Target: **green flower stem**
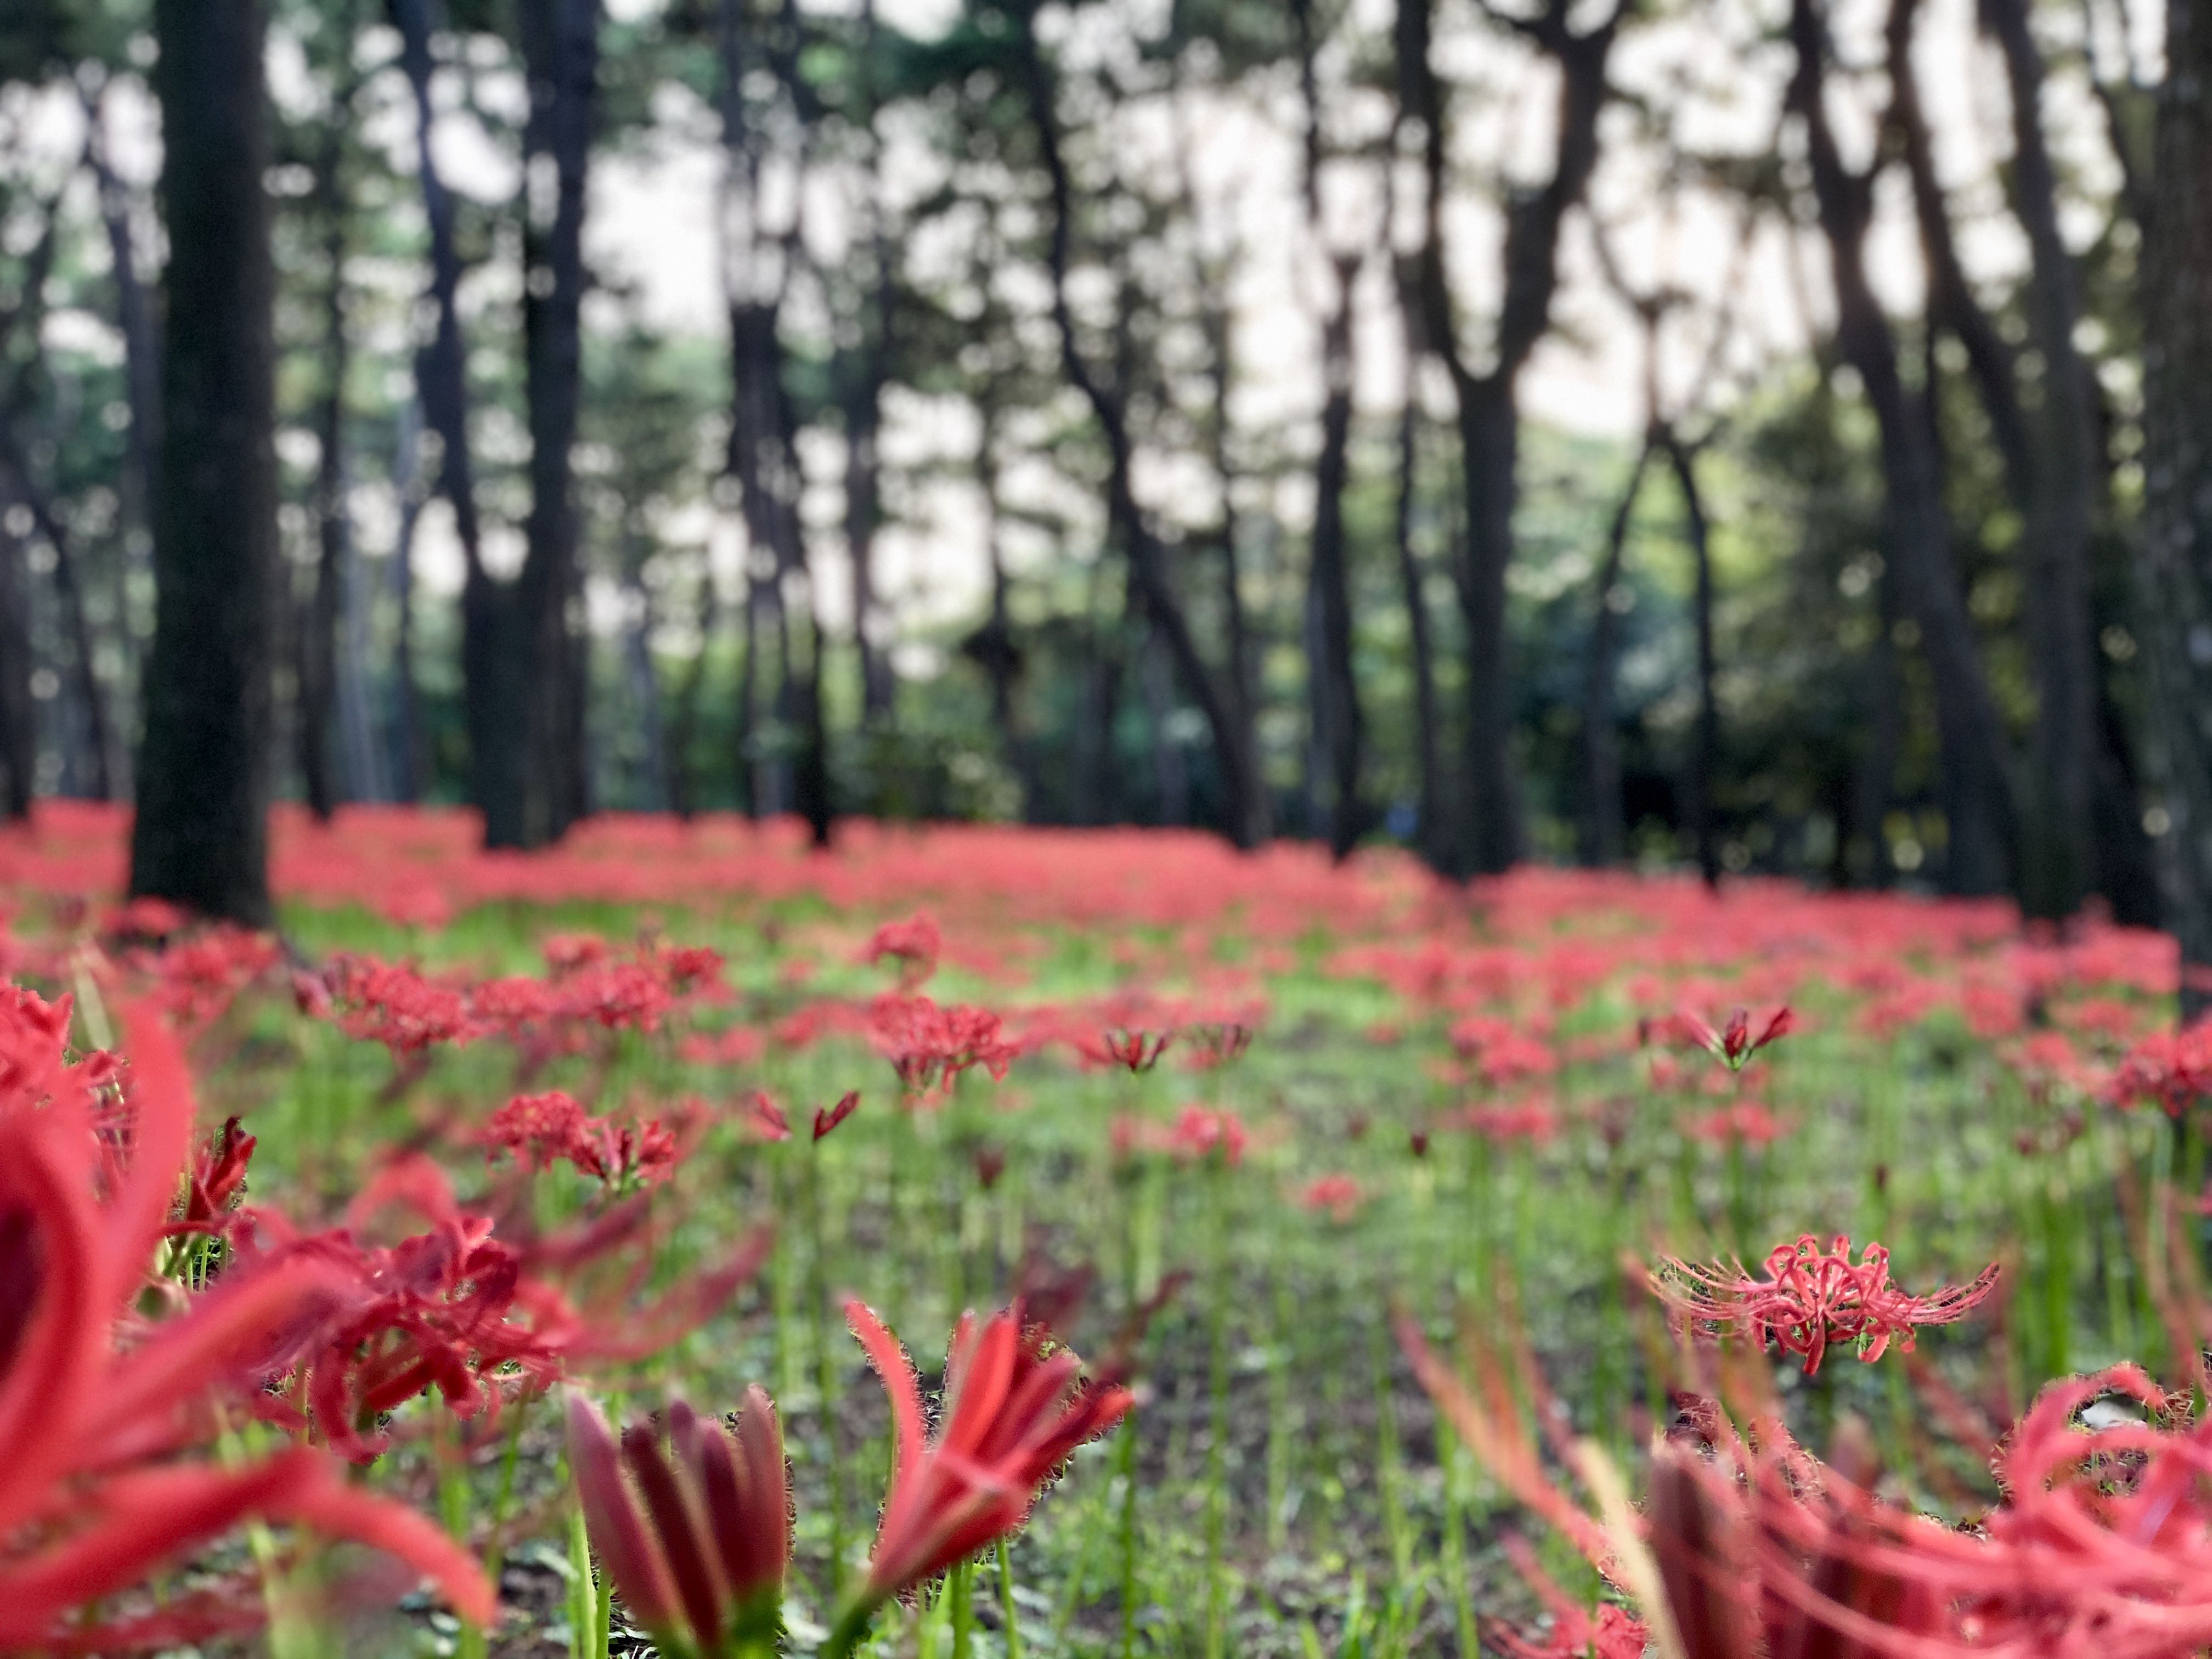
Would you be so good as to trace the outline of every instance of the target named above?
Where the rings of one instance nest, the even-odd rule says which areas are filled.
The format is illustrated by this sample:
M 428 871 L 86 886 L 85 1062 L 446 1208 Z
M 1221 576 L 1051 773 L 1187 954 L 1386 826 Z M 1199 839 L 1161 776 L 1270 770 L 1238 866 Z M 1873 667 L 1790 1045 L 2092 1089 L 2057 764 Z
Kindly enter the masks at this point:
M 1005 1642 L 1006 1659 L 1019 1659 L 1022 1650 L 1012 1572 L 1007 1540 L 1002 1537 L 996 1542 L 995 1552 L 1000 1601 L 1005 1625 Z

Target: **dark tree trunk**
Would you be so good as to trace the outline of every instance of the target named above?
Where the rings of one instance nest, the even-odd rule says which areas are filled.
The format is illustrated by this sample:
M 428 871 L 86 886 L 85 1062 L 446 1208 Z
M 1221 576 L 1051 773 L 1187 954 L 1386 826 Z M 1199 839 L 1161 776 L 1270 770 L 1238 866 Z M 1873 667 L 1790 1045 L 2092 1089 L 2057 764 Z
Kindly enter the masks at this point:
M 2036 460 L 2025 537 L 2029 628 L 2038 707 L 2033 747 L 2031 805 L 2023 840 L 2023 899 L 2029 914 L 2059 921 L 2075 914 L 2092 888 L 2096 867 L 2094 819 L 2098 685 L 2089 584 L 2089 546 L 2100 483 L 2095 400 L 2087 368 L 2074 346 L 2081 306 L 2073 258 L 2060 234 L 2054 170 L 2041 128 L 2042 59 L 2030 32 L 2027 0 L 1984 0 L 1983 15 L 2003 51 L 2011 95 L 2014 150 L 2010 196 L 2033 253 L 2027 294 L 2030 337 L 2043 361 L 2042 398 L 2035 419 Z
M 668 735 L 667 772 L 670 806 L 680 817 L 689 818 L 699 810 L 700 792 L 694 754 L 708 655 L 719 609 L 712 570 L 702 567 L 696 613 L 697 652 L 686 665 L 677 689 Z
M 521 836 L 524 720 L 518 654 L 509 643 L 515 619 L 511 591 L 494 580 L 483 561 L 468 426 L 467 349 L 457 301 L 462 267 L 454 229 L 454 201 L 437 171 L 431 142 L 434 119 L 432 90 L 433 0 L 388 0 L 390 17 L 401 39 L 401 64 L 411 88 L 416 118 L 416 158 L 430 244 L 430 294 L 434 316 L 433 337 L 416 353 L 415 374 L 425 424 L 440 441 L 436 489 L 453 511 L 465 562 L 461 649 L 471 799 L 483 817 L 488 845 L 516 845 Z
M 389 575 L 396 617 L 387 738 L 394 801 L 410 805 L 419 801 L 423 778 L 422 727 L 414 660 L 413 575 L 412 547 L 422 504 L 420 452 L 420 396 L 400 410 L 398 452 L 393 465 L 394 483 L 400 497 L 400 518 Z
M 1900 616 L 1896 574 L 1886 567 L 1880 578 L 1876 598 L 1878 628 L 1874 647 L 1868 656 L 1863 694 L 1865 745 L 1857 759 L 1851 786 L 1850 817 L 1839 828 L 1840 857 L 1856 885 L 1886 888 L 1894 877 L 1886 825 L 1903 740 L 1904 715 L 1900 678 L 1894 632 Z
M 2139 558 L 2150 769 L 2170 822 L 2161 845 L 2168 901 L 2167 919 L 2182 948 L 2182 1018 L 2191 1020 L 2212 1006 L 2212 194 L 2203 185 L 2212 176 L 2212 15 L 2195 0 L 2170 0 L 2166 9 L 2166 75 L 2159 96 L 2141 276 L 2145 368 L 2143 470 L 2146 482 Z
M 1415 723 L 1414 735 L 1417 781 L 1416 840 L 1424 857 L 1435 863 L 1443 818 L 1440 725 L 1435 678 L 1435 654 L 1425 586 L 1426 574 L 1414 543 L 1413 531 L 1419 473 L 1419 411 L 1410 376 L 1398 428 L 1395 539 L 1400 582 L 1407 617 Z
M 1035 756 L 1027 733 L 1023 730 L 1015 706 L 1015 691 L 1023 667 L 1023 653 L 1014 636 L 1011 607 L 1011 581 L 1001 545 L 997 467 L 998 404 L 988 386 L 979 399 L 981 428 L 977 453 L 977 482 L 983 498 L 985 518 L 983 537 L 990 574 L 990 611 L 985 624 L 965 641 L 963 649 L 984 671 L 991 688 L 993 724 L 999 733 L 1006 763 L 1016 776 L 1021 793 L 1021 819 L 1026 823 L 1036 823 L 1041 802 Z
M 572 463 L 581 389 L 580 310 L 586 279 L 581 246 L 590 145 L 597 100 L 598 0 L 523 0 L 519 10 L 522 52 L 531 90 L 531 114 L 523 136 L 526 173 L 545 168 L 554 179 L 550 207 L 526 189 L 524 322 L 531 441 L 532 505 L 526 527 L 527 550 L 514 600 L 518 615 L 511 640 L 524 690 L 522 797 L 512 845 L 538 848 L 557 840 L 587 808 L 585 770 L 585 676 L 574 611 L 580 603 L 580 531 L 572 494 Z
M 319 535 L 319 556 L 313 584 L 298 631 L 299 761 L 308 805 L 318 819 L 327 821 L 340 794 L 333 763 L 339 628 L 349 559 L 350 527 L 345 494 L 344 389 L 349 353 L 343 270 L 347 239 L 347 210 L 338 172 L 343 128 L 334 124 L 327 131 L 317 163 L 316 207 L 322 222 L 328 286 L 325 296 L 322 400 L 316 423 L 320 453 L 312 509 Z
M 1332 852 L 1340 860 L 1347 856 L 1370 826 L 1370 814 L 1360 792 L 1365 734 L 1353 667 L 1353 617 L 1343 500 L 1347 483 L 1353 365 L 1352 291 L 1360 260 L 1343 256 L 1334 260 L 1337 301 L 1324 325 L 1322 359 L 1325 389 L 1322 444 L 1314 471 L 1316 492 L 1310 568 L 1316 652 L 1309 667 L 1316 748 L 1325 763 L 1325 825 Z
M 23 543 L 0 521 L 0 807 L 10 820 L 25 820 L 30 816 L 35 781 L 37 754 L 36 716 L 30 681 L 33 667 Z
M 1505 634 L 1505 577 L 1512 556 L 1517 489 L 1517 376 L 1548 325 L 1562 223 L 1583 195 L 1598 156 L 1598 121 L 1607 96 L 1607 66 L 1623 9 L 1581 34 L 1571 30 L 1567 0 L 1549 0 L 1540 18 L 1515 24 L 1559 66 L 1558 138 L 1553 174 L 1540 189 L 1515 195 L 1506 205 L 1500 306 L 1491 368 L 1480 374 L 1466 366 L 1445 261 L 1441 219 L 1446 182 L 1446 110 L 1429 58 L 1431 0 L 1409 0 L 1399 8 L 1396 54 L 1401 112 L 1422 124 L 1425 195 L 1418 281 L 1425 346 L 1449 370 L 1456 394 L 1468 527 L 1464 567 L 1456 574 L 1467 634 L 1468 701 L 1463 762 L 1467 821 L 1458 854 L 1459 867 L 1480 873 L 1504 871 L 1522 851 L 1517 787 L 1511 759 L 1512 705 Z
M 870 726 L 887 723 L 892 716 L 896 684 L 884 641 L 888 617 L 877 589 L 875 556 L 880 509 L 878 438 L 882 380 L 879 358 L 872 351 L 864 374 L 865 384 L 855 391 L 846 407 L 847 461 L 845 477 L 846 535 L 854 585 L 854 639 L 861 674 L 863 720 Z
M 163 112 L 162 201 L 168 240 L 161 459 L 155 516 L 156 628 L 148 668 L 130 890 L 255 927 L 270 922 L 266 818 L 270 789 L 271 659 L 276 560 L 272 312 L 275 285 L 263 175 L 270 154 L 263 62 L 264 16 L 256 0 L 155 0 L 156 89 Z
M 1713 616 L 1715 599 L 1708 520 L 1696 477 L 1695 453 L 1670 430 L 1661 439 L 1682 497 L 1686 536 L 1692 552 L 1695 574 L 1694 598 L 1698 691 L 1698 707 L 1687 794 L 1689 823 L 1698 868 L 1708 886 L 1717 886 L 1721 870 L 1714 793 L 1717 774 L 1719 739 Z
M 2004 762 L 2005 738 L 1989 694 L 1949 543 L 1936 435 L 1928 404 L 1909 393 L 1899 372 L 1895 337 L 1867 279 L 1863 246 L 1871 214 L 1871 178 L 1849 174 L 1841 161 L 1822 102 L 1826 49 L 1825 23 L 1815 0 L 1792 0 L 1791 37 L 1797 60 L 1790 93 L 1790 109 L 1803 121 L 1821 228 L 1829 246 L 1838 313 L 1837 345 L 1859 376 L 1880 428 L 1885 483 L 1885 551 L 1898 576 L 1903 605 L 1916 624 L 1933 685 L 1941 754 L 1941 792 L 1947 824 L 1946 884 L 1956 894 L 1990 894 L 2006 890 L 2013 815 Z
M 1582 813 L 1578 827 L 1578 859 L 1586 867 L 1602 868 L 1619 865 L 1626 853 L 1626 836 L 1614 689 L 1620 611 L 1616 609 L 1629 530 L 1644 477 L 1653 453 L 1650 439 L 1640 447 L 1609 524 L 1606 550 L 1595 586 L 1589 659 L 1585 671 L 1581 723 Z
M 1252 722 L 1233 693 L 1226 691 L 1208 666 L 1170 580 L 1166 551 L 1136 502 L 1131 474 L 1133 452 L 1123 392 L 1093 369 L 1078 340 L 1066 293 L 1073 234 L 1073 187 L 1060 144 L 1054 76 L 1032 29 L 1022 38 L 1030 115 L 1049 187 L 1049 268 L 1052 282 L 1052 309 L 1064 373 L 1084 398 L 1101 430 L 1108 449 L 1107 504 L 1109 523 L 1127 559 L 1131 579 L 1144 614 L 1158 631 L 1181 679 L 1207 725 L 1223 790 L 1229 838 L 1238 847 L 1251 848 L 1266 840 L 1269 816 Z

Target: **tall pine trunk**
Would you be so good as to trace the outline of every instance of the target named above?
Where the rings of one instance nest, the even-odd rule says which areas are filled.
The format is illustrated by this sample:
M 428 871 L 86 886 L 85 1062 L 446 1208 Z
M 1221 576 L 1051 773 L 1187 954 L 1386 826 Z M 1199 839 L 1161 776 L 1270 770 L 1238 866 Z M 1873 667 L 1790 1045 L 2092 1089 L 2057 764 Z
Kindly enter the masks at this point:
M 2139 557 L 2150 764 L 2170 823 L 2162 843 L 2170 925 L 2181 944 L 2183 1018 L 2193 1019 L 2212 1007 L 2212 193 L 2204 186 L 2212 175 L 2212 17 L 2197 0 L 2170 0 L 2166 9 L 2166 75 L 2159 95 L 2141 275 L 2144 348 L 2144 502 Z
M 527 551 L 513 601 L 517 616 L 506 647 L 514 655 L 522 687 L 523 744 L 520 810 L 511 845 L 538 848 L 558 840 L 586 810 L 584 659 L 580 626 L 572 615 L 580 604 L 580 527 L 571 489 L 582 378 L 581 304 L 586 279 L 581 243 L 591 140 L 597 100 L 598 0 L 523 0 L 519 9 L 522 53 L 531 91 L 530 118 L 525 130 L 526 190 L 524 325 L 531 452 L 532 504 L 526 526 Z M 550 192 L 536 184 L 550 174 Z
M 130 889 L 253 927 L 270 921 L 266 819 L 270 788 L 271 659 L 276 561 L 272 264 L 263 176 L 270 153 L 263 61 L 264 18 L 258 0 L 155 0 L 156 85 L 163 112 L 162 200 L 168 240 L 161 456 L 155 516 L 156 626 L 145 680 L 145 714 Z
M 1582 798 L 1577 831 L 1577 860 L 1587 867 L 1603 868 L 1619 865 L 1626 852 L 1626 828 L 1614 694 L 1620 611 L 1616 608 L 1630 526 L 1644 477 L 1654 453 L 1649 440 L 1638 450 L 1609 524 L 1606 550 L 1596 580 L 1588 660 L 1585 669 L 1580 738 Z

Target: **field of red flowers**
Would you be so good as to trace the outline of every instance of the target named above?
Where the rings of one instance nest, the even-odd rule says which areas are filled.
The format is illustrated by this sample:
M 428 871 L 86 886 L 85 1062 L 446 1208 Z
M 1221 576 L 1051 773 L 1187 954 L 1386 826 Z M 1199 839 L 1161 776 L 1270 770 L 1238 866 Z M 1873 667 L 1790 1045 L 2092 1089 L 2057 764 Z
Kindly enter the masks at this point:
M 278 936 L 207 929 L 155 902 L 120 903 L 125 821 L 58 802 L 0 845 L 7 977 L 0 1046 L 0 1651 L 822 1655 L 2191 1655 L 2212 1644 L 2212 1429 L 2204 1425 L 2207 1036 L 2171 1034 L 2177 961 L 2169 940 L 2096 924 L 2031 939 L 2005 908 L 1535 870 L 1462 890 L 1392 856 L 1241 855 L 1196 835 L 848 825 L 828 855 L 787 825 L 605 818 L 550 855 L 483 855 L 463 816 L 368 811 L 277 823 Z

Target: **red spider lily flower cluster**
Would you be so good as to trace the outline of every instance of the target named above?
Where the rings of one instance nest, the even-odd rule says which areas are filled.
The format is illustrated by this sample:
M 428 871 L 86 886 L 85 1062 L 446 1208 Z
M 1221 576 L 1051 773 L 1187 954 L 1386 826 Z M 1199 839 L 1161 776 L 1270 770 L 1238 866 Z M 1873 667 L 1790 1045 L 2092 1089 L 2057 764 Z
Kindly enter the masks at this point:
M 571 1395 L 567 1414 L 569 1458 L 591 1541 L 632 1618 L 651 1633 L 663 1651 L 710 1658 L 775 1654 L 782 1631 L 781 1599 L 790 1553 L 791 1522 L 783 1446 L 774 1402 L 756 1385 L 749 1389 L 732 1434 L 678 1401 L 671 1403 L 661 1430 L 642 1422 L 623 1431 L 619 1449 L 601 1413 L 580 1395 Z
M 2212 1019 L 2203 1019 L 2179 1032 L 2160 1032 L 2142 1041 L 2123 1057 L 2106 1090 L 2108 1099 L 2119 1105 L 2153 1104 L 2177 1117 L 2200 1101 L 2212 1097 Z
M 1134 1075 L 1148 1072 L 1156 1066 L 1176 1036 L 1173 1030 L 1148 1030 L 1142 1028 L 1117 1028 L 1094 1034 L 1080 1048 L 1085 1055 L 1098 1064 L 1117 1066 Z
M 836 1128 L 856 1110 L 860 1103 L 860 1091 L 850 1091 L 832 1107 L 816 1109 L 812 1123 L 812 1139 L 817 1143 Z
M 1005 1037 L 999 1016 L 985 1009 L 965 1006 L 942 1006 L 925 996 L 879 998 L 871 1012 L 868 1035 L 876 1049 L 890 1061 L 907 1094 L 920 1100 L 950 1089 L 964 1072 L 979 1067 L 1000 1080 L 1018 1049 Z
M 410 964 L 385 963 L 366 956 L 342 955 L 332 957 L 320 975 L 300 975 L 295 985 L 303 1011 L 334 1018 L 342 1030 L 355 1040 L 376 1042 L 387 1048 L 397 1062 L 423 1053 L 431 1048 L 465 1041 L 477 1031 L 466 997 L 458 986 L 428 978 Z
M 1546 1143 L 1556 1137 L 1560 1125 L 1558 1113 L 1549 1103 L 1534 1097 L 1490 1104 L 1480 1104 L 1463 1108 L 1451 1121 L 1496 1145 L 1518 1140 L 1538 1144 Z
M 898 964 L 901 987 L 910 993 L 927 981 L 935 971 L 942 945 L 941 933 L 934 918 L 924 911 L 904 921 L 883 924 L 871 937 L 861 953 L 861 959 L 873 966 L 890 958 Z
M 1324 1175 L 1308 1183 L 1299 1193 L 1300 1206 L 1310 1212 L 1327 1213 L 1331 1220 L 1340 1224 L 1352 1220 L 1364 1200 L 1364 1193 L 1357 1180 L 1346 1174 Z
M 677 1131 L 658 1118 L 622 1123 L 611 1115 L 593 1117 L 568 1093 L 557 1091 L 516 1097 L 494 1114 L 478 1137 L 490 1152 L 508 1152 L 528 1170 L 543 1170 L 562 1160 L 615 1193 L 650 1188 L 667 1180 L 681 1161 L 685 1148 Z
M 1484 1081 L 1495 1087 L 1553 1075 L 1558 1070 L 1558 1057 L 1547 1044 L 1507 1021 L 1487 1016 L 1470 1016 L 1454 1024 L 1449 1036 L 1459 1056 L 1476 1066 Z
M 940 1423 L 935 1439 L 927 1438 L 918 1377 L 904 1350 L 864 1303 L 848 1302 L 848 1320 L 884 1383 L 894 1418 L 894 1467 L 867 1573 L 855 1605 L 870 1610 L 908 1587 L 928 1578 L 1021 1526 L 1040 1491 L 1079 1446 L 1111 1430 L 1133 1402 L 1127 1390 L 1115 1383 L 1085 1381 L 1080 1359 L 1039 1328 L 1026 1325 L 1019 1303 L 979 1323 L 973 1314 L 963 1315 L 948 1347 Z
M 1929 1295 L 1909 1295 L 1890 1282 L 1888 1250 L 1871 1243 L 1855 1263 L 1850 1238 L 1838 1235 L 1824 1250 L 1815 1236 L 1804 1235 L 1769 1252 L 1763 1277 L 1753 1278 L 1737 1264 L 1695 1264 L 1663 1257 L 1652 1279 L 1654 1291 L 1683 1322 L 1712 1333 L 1739 1331 L 1760 1347 L 1771 1344 L 1801 1359 L 1807 1376 L 1816 1373 L 1831 1342 L 1852 1342 L 1868 1364 L 1878 1360 L 1893 1340 L 1910 1352 L 1917 1328 L 1955 1322 L 1984 1300 L 1995 1286 L 2000 1269 L 1993 1263 L 1966 1285 L 1947 1285 Z
M 258 1142 L 256 1137 L 242 1133 L 239 1117 L 232 1116 L 197 1149 L 188 1176 L 185 1193 L 175 1217 L 163 1229 L 168 1237 L 217 1235 L 226 1226 L 235 1200 L 242 1195 L 249 1164 Z
M 1181 1063 L 1186 1069 L 1201 1071 L 1215 1069 L 1236 1060 L 1248 1052 L 1255 1034 L 1253 1026 L 1235 1021 L 1213 1021 L 1187 1025 L 1179 1031 Z
M 0 1443 L 9 1449 L 0 1472 L 0 1650 L 57 1651 L 174 1645 L 255 1620 L 258 1600 L 233 1595 L 100 1625 L 75 1616 L 251 1517 L 298 1524 L 380 1547 L 436 1582 L 467 1618 L 488 1624 L 497 1611 L 489 1585 L 466 1555 L 419 1515 L 350 1486 L 332 1459 L 303 1447 L 246 1463 L 213 1463 L 192 1456 L 282 1357 L 288 1334 L 344 1297 L 343 1283 L 310 1261 L 228 1273 L 211 1292 L 164 1300 L 183 1310 L 149 1323 L 135 1309 L 154 1245 L 168 1226 L 174 1191 L 190 1152 L 192 1103 L 181 1055 L 150 1007 L 124 1011 L 130 1053 L 127 1156 L 95 1129 L 82 1085 L 58 1046 L 66 1020 L 26 994 L 0 1007 L 9 1059 L 20 1062 L 40 1040 L 55 1044 L 46 1065 L 12 1067 L 13 1081 L 0 1085 Z
M 1242 1120 L 1234 1111 L 1193 1104 L 1182 1108 L 1171 1128 L 1155 1143 L 1184 1162 L 1195 1163 L 1218 1162 L 1224 1168 L 1233 1169 L 1241 1162 L 1250 1137 Z
M 1679 1017 L 1697 1042 L 1718 1057 L 1731 1072 L 1740 1072 L 1760 1051 L 1795 1029 L 1797 1022 L 1791 1008 L 1786 1005 L 1775 1009 L 1753 1034 L 1751 1012 L 1741 1006 L 1735 1010 L 1723 1028 L 1717 1031 L 1698 1016 L 1686 1014 Z

